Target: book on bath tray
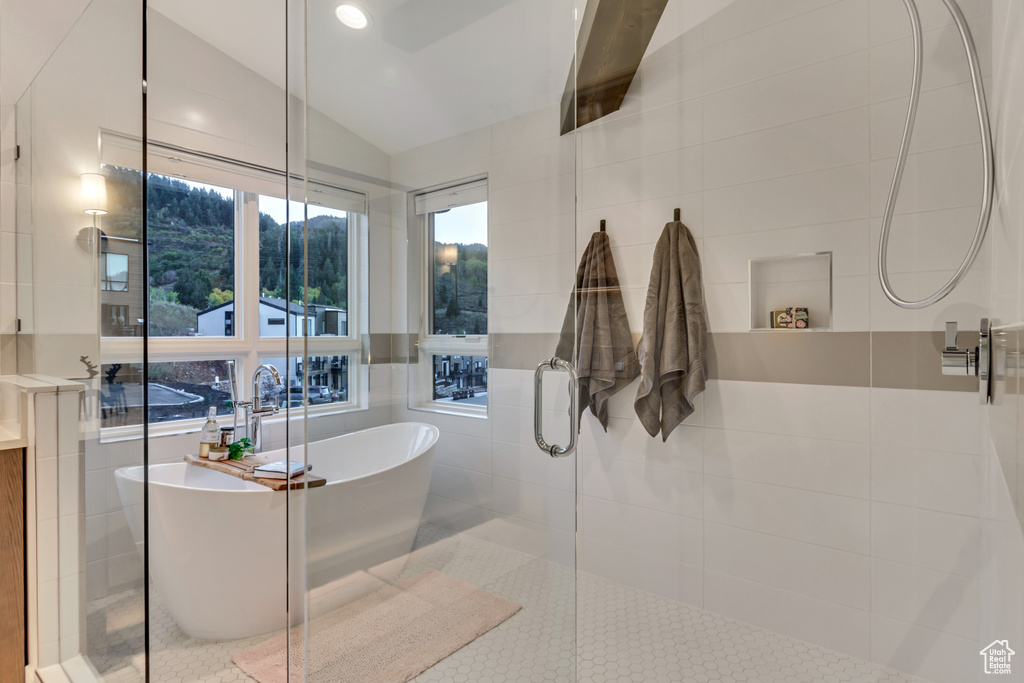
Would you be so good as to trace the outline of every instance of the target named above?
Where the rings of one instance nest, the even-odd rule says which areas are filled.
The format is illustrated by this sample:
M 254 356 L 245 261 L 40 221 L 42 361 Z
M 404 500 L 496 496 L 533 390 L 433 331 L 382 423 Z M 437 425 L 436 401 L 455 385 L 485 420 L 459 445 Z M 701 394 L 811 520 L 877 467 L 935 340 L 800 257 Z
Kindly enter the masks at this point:
M 312 469 L 312 465 L 306 466 L 301 462 L 280 460 L 253 468 L 253 475 L 262 478 L 281 479 L 292 478 Z

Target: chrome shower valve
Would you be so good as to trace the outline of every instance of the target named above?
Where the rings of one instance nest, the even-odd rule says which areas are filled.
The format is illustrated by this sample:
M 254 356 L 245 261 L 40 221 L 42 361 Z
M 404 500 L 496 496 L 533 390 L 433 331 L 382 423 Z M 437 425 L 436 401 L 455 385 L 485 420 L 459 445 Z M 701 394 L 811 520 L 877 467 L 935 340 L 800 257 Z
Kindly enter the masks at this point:
M 988 404 L 990 395 L 991 351 L 991 326 L 988 318 L 982 318 L 980 326 L 979 346 L 972 348 L 960 348 L 957 344 L 957 322 L 947 322 L 945 330 L 945 346 L 941 352 L 941 370 L 943 375 L 964 376 L 975 375 L 979 380 L 979 397 L 983 404 Z
M 941 353 L 941 362 L 942 374 L 947 375 L 963 376 L 976 374 L 977 368 L 978 347 L 972 348 L 961 348 L 957 346 L 958 326 L 956 322 L 947 322 L 945 329 L 945 346 Z

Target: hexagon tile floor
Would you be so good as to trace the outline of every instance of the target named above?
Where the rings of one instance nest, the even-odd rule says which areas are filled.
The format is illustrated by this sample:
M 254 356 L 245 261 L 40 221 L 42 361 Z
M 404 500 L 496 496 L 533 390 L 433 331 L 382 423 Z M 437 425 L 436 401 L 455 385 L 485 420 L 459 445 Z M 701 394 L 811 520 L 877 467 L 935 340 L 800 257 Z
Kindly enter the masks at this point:
M 453 683 L 665 683 L 669 682 L 726 683 L 786 681 L 812 682 L 907 683 L 921 680 L 807 643 L 586 574 L 579 575 L 577 607 L 571 569 L 462 534 L 451 534 L 431 525 L 422 526 L 401 576 L 405 577 L 433 568 L 524 605 L 519 613 L 413 679 L 414 683 L 438 682 Z M 214 642 L 192 640 L 180 631 L 155 595 L 151 610 L 152 681 L 160 683 L 226 683 L 252 681 L 231 662 L 231 654 L 267 639 L 267 635 L 240 641 Z M 126 593 L 89 604 L 87 640 L 89 660 L 107 683 L 134 683 L 142 680 L 143 605 L 140 593 Z M 315 612 L 334 608 L 329 595 L 310 607 Z

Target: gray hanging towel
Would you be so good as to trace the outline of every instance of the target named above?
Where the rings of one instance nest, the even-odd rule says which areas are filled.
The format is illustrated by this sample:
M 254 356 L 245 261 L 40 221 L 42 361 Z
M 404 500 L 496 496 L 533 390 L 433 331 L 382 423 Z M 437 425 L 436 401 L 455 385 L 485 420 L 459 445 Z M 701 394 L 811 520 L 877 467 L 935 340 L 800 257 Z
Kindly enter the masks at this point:
M 655 247 L 652 269 L 645 307 L 642 334 L 637 353 L 641 367 L 641 379 L 634 405 L 635 411 L 648 433 L 654 437 L 660 430 L 663 441 L 694 410 L 693 401 L 705 388 L 707 339 L 700 260 L 693 237 L 683 223 L 675 221 L 667 224 Z
M 634 347 L 607 232 L 595 232 L 585 251 L 576 274 L 576 287 L 569 301 L 558 345 L 555 353 L 557 357 L 574 362 L 578 374 L 580 387 L 579 411 L 581 416 L 588 405 L 606 431 L 608 422 L 607 400 L 638 376 L 640 370 Z M 578 353 L 573 357 L 574 342 L 578 342 Z

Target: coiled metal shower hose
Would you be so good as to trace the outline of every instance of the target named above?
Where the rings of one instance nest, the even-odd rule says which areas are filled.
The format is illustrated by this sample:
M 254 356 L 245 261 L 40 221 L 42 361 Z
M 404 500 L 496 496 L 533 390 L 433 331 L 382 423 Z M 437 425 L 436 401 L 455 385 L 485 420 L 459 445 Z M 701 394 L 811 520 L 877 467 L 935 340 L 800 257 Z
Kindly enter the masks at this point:
M 889 281 L 887 265 L 887 248 L 893 215 L 916 117 L 920 92 L 923 55 L 923 35 L 915 0 L 903 0 L 912 24 L 915 56 L 912 86 L 907 116 L 894 174 L 887 201 L 879 245 L 878 266 L 880 283 L 887 298 L 898 306 L 909 309 L 924 308 L 937 302 L 949 294 L 961 281 L 977 256 L 989 225 L 994 188 L 994 165 L 990 125 L 977 52 L 970 29 L 956 0 L 941 0 L 954 19 L 965 49 L 970 70 L 981 136 L 984 171 L 984 183 L 982 203 L 977 229 L 971 247 L 955 273 L 939 290 L 927 297 L 916 301 L 903 300 L 894 292 Z

